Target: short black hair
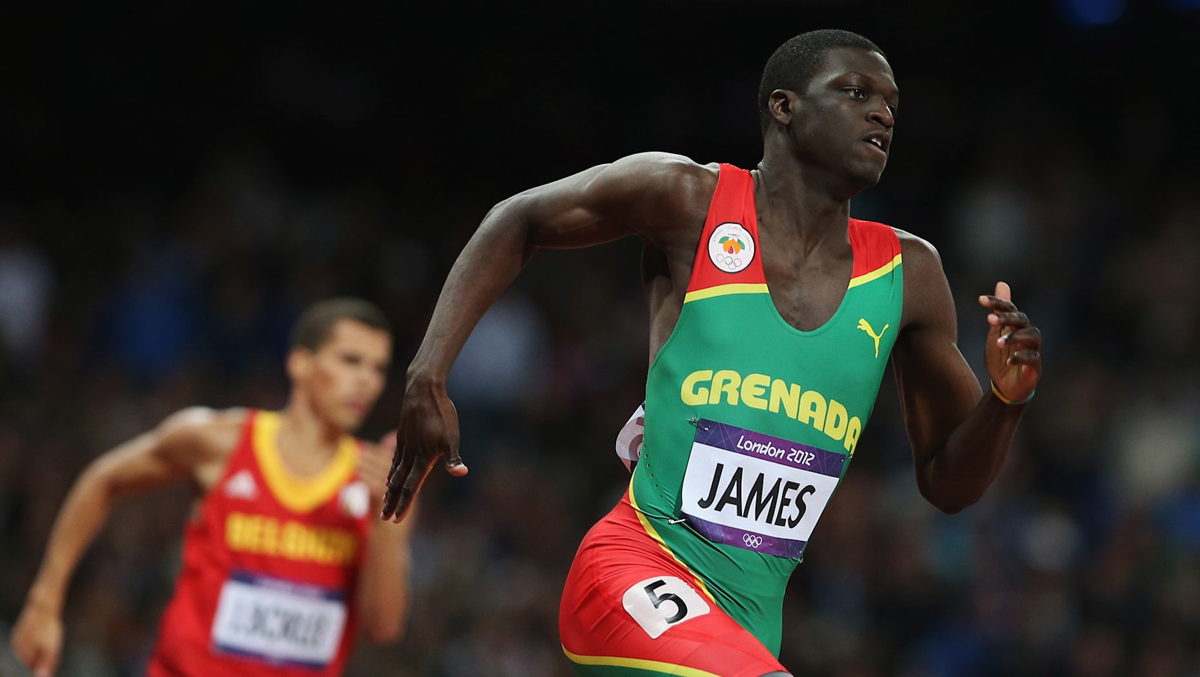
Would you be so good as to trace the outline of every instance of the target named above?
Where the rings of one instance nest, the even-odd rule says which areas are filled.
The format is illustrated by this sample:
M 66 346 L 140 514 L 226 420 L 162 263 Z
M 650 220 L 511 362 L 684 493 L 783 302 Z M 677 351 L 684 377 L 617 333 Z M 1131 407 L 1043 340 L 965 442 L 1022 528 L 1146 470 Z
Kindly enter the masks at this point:
M 334 326 L 342 319 L 352 320 L 391 334 L 391 327 L 383 311 L 372 303 L 358 298 L 348 297 L 339 297 L 320 301 L 310 306 L 303 311 L 294 326 L 291 337 L 290 348 L 302 347 L 314 352 L 318 351 L 329 339 Z
M 874 43 L 863 36 L 853 32 L 839 29 L 821 29 L 803 33 L 792 37 L 777 48 L 768 60 L 764 68 L 758 92 L 758 102 L 761 130 L 765 134 L 771 119 L 768 107 L 768 100 L 773 90 L 780 89 L 802 92 L 807 88 L 812 77 L 823 63 L 827 52 L 833 49 L 846 47 L 857 48 L 877 53 L 887 59 L 882 50 Z

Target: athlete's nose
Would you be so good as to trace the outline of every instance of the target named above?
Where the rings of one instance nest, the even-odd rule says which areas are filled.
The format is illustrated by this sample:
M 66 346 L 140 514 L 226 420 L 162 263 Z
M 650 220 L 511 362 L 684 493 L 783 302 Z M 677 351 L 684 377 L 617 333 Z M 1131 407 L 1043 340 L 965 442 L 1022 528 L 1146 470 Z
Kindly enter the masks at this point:
M 868 114 L 868 120 L 875 122 L 890 130 L 894 127 L 895 119 L 894 114 L 888 104 L 881 99 L 878 99 L 876 105 L 871 108 Z

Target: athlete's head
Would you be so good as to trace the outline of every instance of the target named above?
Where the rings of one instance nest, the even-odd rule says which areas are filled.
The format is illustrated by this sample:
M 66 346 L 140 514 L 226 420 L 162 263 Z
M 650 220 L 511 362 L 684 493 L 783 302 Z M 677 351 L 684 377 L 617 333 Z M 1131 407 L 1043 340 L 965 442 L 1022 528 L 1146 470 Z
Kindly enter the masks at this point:
M 778 47 L 767 61 L 763 71 L 758 92 L 758 105 L 761 129 L 765 133 L 772 120 L 768 103 L 772 92 L 778 89 L 803 92 L 807 89 L 813 76 L 824 63 L 829 51 L 838 48 L 854 48 L 876 53 L 886 58 L 881 49 L 868 39 L 856 33 L 837 29 L 821 29 L 800 34 L 791 38 Z
M 331 425 L 347 432 L 358 428 L 383 391 L 391 354 L 391 330 L 385 315 L 377 306 L 363 300 L 352 298 L 335 298 L 315 303 L 302 313 L 293 330 L 287 367 L 293 386 L 293 397 L 302 399 L 306 407 Z
M 891 69 L 880 47 L 861 35 L 844 30 L 824 29 L 800 34 L 783 43 L 768 60 L 763 72 L 758 94 L 761 127 L 765 141 L 774 142 L 787 137 L 789 151 L 798 154 L 803 165 L 824 169 L 845 180 L 845 189 L 852 193 L 876 184 L 886 163 L 899 93 Z

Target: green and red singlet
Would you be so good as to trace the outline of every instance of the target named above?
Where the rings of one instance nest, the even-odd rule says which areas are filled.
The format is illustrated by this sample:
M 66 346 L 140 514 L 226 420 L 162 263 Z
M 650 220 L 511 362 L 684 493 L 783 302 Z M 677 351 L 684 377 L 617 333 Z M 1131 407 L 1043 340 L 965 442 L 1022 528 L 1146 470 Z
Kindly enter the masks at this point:
M 758 675 L 777 669 L 783 594 L 787 582 L 850 461 L 873 407 L 900 321 L 904 296 L 899 239 L 887 225 L 850 219 L 847 232 L 855 263 L 841 306 L 825 324 L 809 332 L 795 329 L 780 315 L 770 295 L 763 269 L 751 174 L 723 164 L 700 241 L 679 320 L 648 371 L 642 449 L 626 499 L 585 538 L 567 586 L 561 617 L 564 649 L 580 674 Z M 721 642 L 702 636 L 715 617 L 726 618 L 711 630 L 731 637 L 732 651 L 720 651 Z M 576 632 L 578 611 L 595 614 L 588 632 Z M 695 634 L 694 642 L 672 647 L 672 638 Z M 635 552 L 648 564 L 633 575 L 615 563 L 638 570 Z M 611 620 L 601 618 L 604 596 L 610 597 Z M 585 579 L 589 576 L 606 578 L 604 586 Z

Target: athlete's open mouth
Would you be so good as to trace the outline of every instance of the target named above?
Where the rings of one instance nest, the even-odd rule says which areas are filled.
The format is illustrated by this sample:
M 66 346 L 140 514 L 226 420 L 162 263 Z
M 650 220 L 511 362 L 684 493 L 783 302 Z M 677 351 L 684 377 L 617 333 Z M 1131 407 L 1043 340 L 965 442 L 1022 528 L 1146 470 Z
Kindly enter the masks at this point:
M 888 150 L 889 138 L 885 132 L 875 132 L 866 136 L 863 140 L 874 146 L 886 154 Z

